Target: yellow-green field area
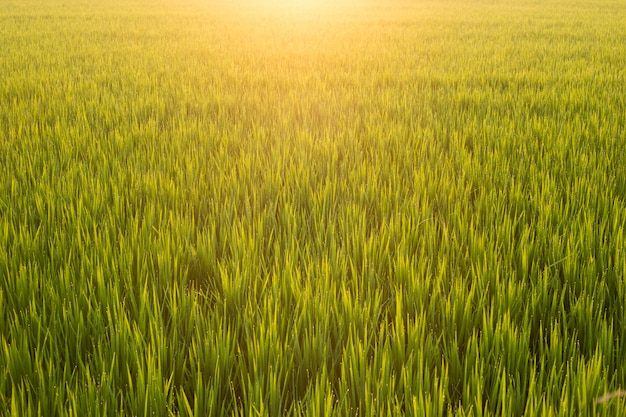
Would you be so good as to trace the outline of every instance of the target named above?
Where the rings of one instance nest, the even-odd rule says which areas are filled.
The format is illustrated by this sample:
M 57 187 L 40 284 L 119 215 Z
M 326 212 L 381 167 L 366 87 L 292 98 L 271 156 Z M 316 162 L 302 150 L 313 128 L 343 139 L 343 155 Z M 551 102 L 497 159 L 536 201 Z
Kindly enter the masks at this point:
M 349 0 L 242 0 L 238 2 L 191 0 L 1 0 L 0 5 L 0 416 L 9 416 L 563 416 L 618 416 L 626 413 L 626 341 L 626 6 L 622 0 Z

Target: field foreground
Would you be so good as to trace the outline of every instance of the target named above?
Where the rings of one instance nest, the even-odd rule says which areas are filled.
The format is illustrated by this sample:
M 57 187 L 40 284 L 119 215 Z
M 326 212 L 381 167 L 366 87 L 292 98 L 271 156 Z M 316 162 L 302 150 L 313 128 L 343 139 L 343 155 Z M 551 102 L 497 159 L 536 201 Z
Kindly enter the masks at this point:
M 384 416 L 625 415 L 626 400 L 618 397 L 597 404 L 595 399 L 626 386 L 626 7 L 615 0 L 450 0 L 315 2 L 242 1 L 230 6 L 198 0 L 8 1 L 0 2 L 0 415 Z

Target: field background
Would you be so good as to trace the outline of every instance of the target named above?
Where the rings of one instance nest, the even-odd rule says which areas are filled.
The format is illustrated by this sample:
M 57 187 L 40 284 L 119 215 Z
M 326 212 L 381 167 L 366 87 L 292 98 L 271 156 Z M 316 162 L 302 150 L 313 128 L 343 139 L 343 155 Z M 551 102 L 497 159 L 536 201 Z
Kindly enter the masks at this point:
M 0 415 L 191 415 L 428 416 L 451 415 L 624 415 L 626 404 L 620 397 L 596 405 L 593 399 L 626 386 L 626 237 L 626 7 L 622 0 L 373 1 L 282 4 L 250 0 L 228 5 L 198 1 L 4 1 L 0 2 Z

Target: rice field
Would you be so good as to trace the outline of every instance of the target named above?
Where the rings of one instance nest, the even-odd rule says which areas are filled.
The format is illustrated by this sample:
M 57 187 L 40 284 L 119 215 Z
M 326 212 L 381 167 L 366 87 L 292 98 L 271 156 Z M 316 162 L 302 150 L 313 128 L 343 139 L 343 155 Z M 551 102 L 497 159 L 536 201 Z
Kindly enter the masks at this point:
M 626 411 L 626 280 L 626 8 L 620 0 L 373 0 L 327 1 L 101 0 L 8 0 L 0 2 L 0 416 L 618 416 Z

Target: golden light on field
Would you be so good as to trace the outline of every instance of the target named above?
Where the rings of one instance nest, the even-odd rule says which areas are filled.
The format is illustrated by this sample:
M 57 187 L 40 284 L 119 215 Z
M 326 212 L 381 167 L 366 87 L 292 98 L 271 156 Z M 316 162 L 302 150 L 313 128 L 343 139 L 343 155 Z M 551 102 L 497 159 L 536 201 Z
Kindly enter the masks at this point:
M 269 8 L 290 10 L 313 10 L 321 8 L 324 2 L 328 3 L 327 1 L 323 0 L 262 0 L 261 4 Z
M 253 0 L 253 6 L 257 11 L 284 13 L 303 15 L 316 15 L 325 14 L 338 11 L 340 9 L 347 7 L 349 2 L 345 0 Z
M 333 3 L 329 0 L 257 0 L 259 7 L 264 8 L 277 10 L 311 12 L 326 8 Z

